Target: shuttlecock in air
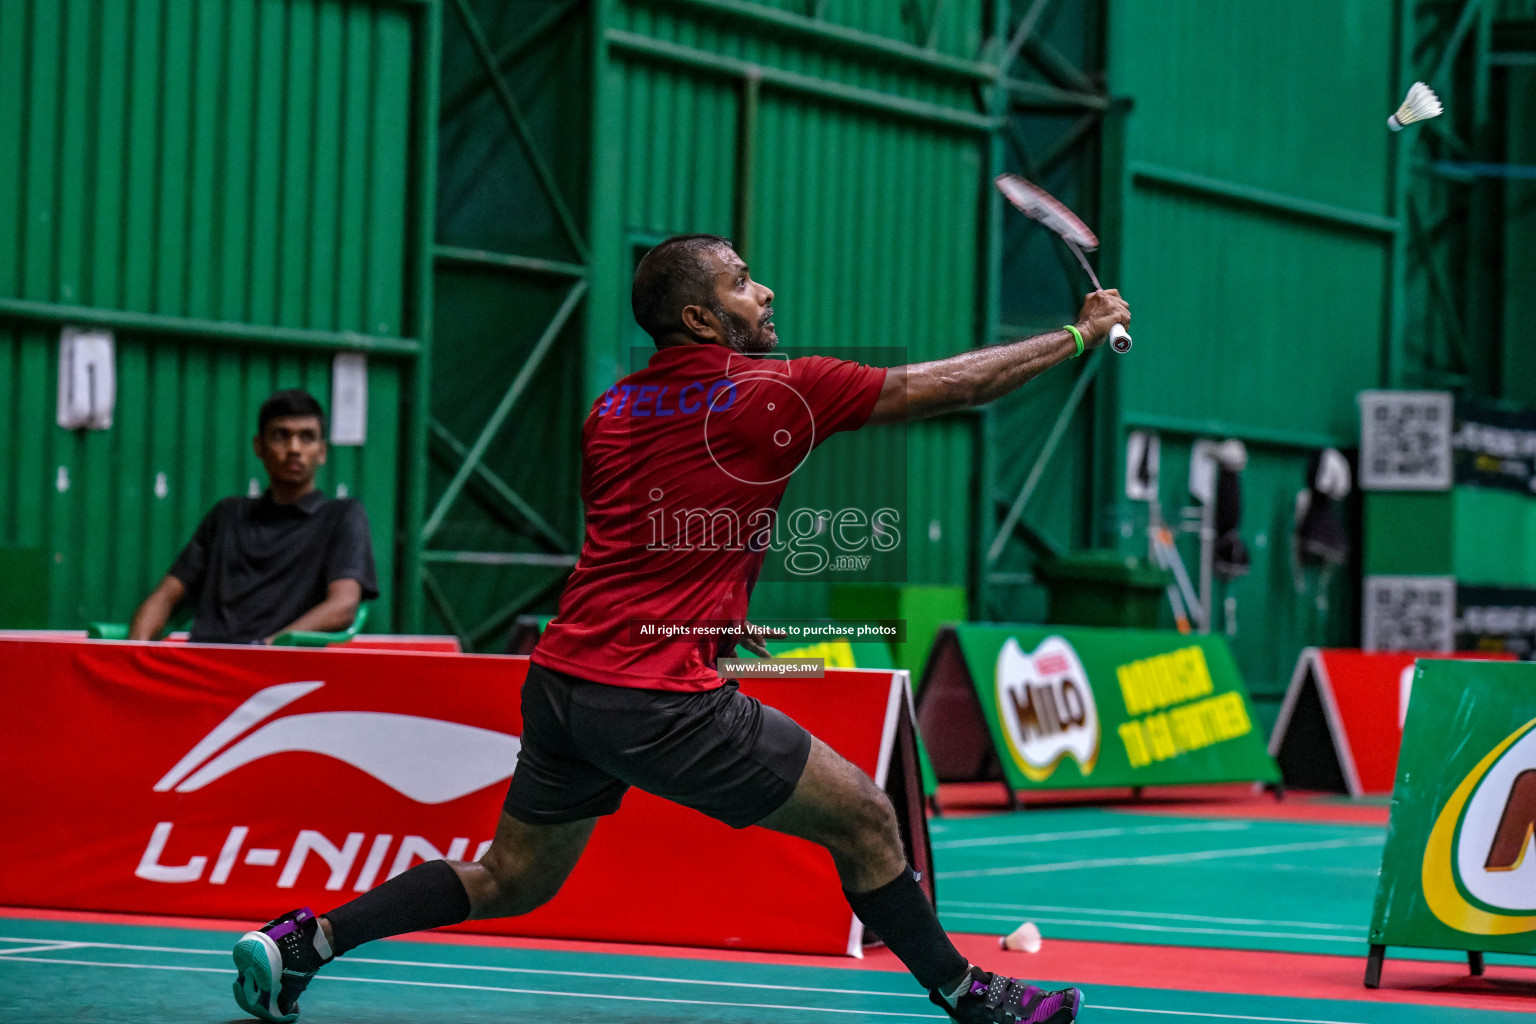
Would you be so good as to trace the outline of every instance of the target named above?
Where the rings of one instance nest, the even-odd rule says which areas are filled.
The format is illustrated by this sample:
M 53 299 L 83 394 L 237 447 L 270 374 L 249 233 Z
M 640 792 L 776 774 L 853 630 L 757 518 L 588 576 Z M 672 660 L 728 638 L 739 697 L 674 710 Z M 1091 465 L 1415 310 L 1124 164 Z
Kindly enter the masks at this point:
M 1435 117 L 1442 113 L 1443 107 L 1437 96 L 1428 86 L 1421 82 L 1415 82 L 1399 109 L 1388 120 L 1389 128 L 1393 131 L 1400 131 L 1405 125 Z
M 1025 922 L 1009 935 L 999 940 L 1000 948 L 1013 951 L 1020 951 L 1033 954 L 1038 952 L 1041 948 L 1043 943 L 1041 934 L 1037 926 L 1032 922 Z

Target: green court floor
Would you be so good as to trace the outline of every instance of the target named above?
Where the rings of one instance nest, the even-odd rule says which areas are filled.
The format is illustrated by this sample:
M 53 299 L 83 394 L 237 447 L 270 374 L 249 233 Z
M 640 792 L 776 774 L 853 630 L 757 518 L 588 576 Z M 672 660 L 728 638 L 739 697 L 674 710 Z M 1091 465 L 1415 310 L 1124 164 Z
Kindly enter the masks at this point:
M 1035 921 L 1047 936 L 1063 939 L 1364 956 L 1385 834 L 1385 826 L 1223 818 L 1186 818 L 1084 808 L 935 819 L 931 824 L 941 917 L 950 931 L 1006 933 L 1025 919 Z M 1458 960 L 1465 954 L 1445 951 L 1393 949 L 1392 958 Z M 1489 955 L 1488 963 L 1534 966 L 1533 958 Z
M 943 1020 L 904 974 L 887 971 L 387 941 L 344 959 L 316 980 L 305 997 L 303 1020 L 321 1024 L 457 1024 L 595 1022 L 614 1024 L 790 1024 L 796 1022 Z M 0 922 L 0 1022 L 48 1024 L 229 1021 L 242 1018 L 228 994 L 233 977 L 228 951 L 236 932 L 8 919 Z M 1095 1024 L 1219 1024 L 1223 1021 L 1302 1024 L 1513 1024 L 1522 1017 L 1504 1012 L 1089 985 L 1089 1008 L 1080 1019 Z
M 1078 807 L 939 818 L 932 823 L 941 918 L 978 963 L 989 964 L 995 936 L 1033 919 L 1051 942 L 1074 939 L 1106 946 L 1058 947 L 1061 957 L 1006 954 L 1012 972 L 1036 968 L 1070 975 L 1032 980 L 1066 985 L 1074 974 L 1153 988 L 1087 984 L 1086 1024 L 1264 1022 L 1271 1024 L 1468 1024 L 1523 1021 L 1536 1006 L 1536 986 L 1528 970 L 1443 992 L 1463 974 L 1430 970 L 1420 987 L 1376 994 L 1354 987 L 1363 958 L 1385 828 L 1375 825 L 1167 816 Z M 416 942 L 377 943 L 327 969 L 304 998 L 304 1021 L 326 1024 L 601 1021 L 605 1024 L 780 1024 L 784 1022 L 943 1020 L 889 955 L 863 962 L 832 958 L 807 966 L 679 951 L 679 956 L 649 955 L 647 951 L 577 951 Z M 192 1022 L 244 1020 L 230 996 L 232 931 L 46 919 L 0 916 L 0 1024 Z M 1329 959 L 1277 962 L 1260 953 L 1225 954 L 1229 976 L 1214 981 L 1200 972 L 1201 950 L 1243 950 L 1326 955 Z M 1129 971 L 1139 946 L 1190 947 L 1160 953 L 1170 972 Z M 1393 949 L 1386 974 L 1393 979 L 1393 960 L 1453 960 L 1458 953 Z M 1532 957 L 1488 957 L 1489 965 L 1533 966 Z M 1179 985 L 1254 993 L 1241 995 L 1182 990 Z
M 948 929 L 969 932 L 1007 931 L 1024 919 L 1034 920 L 1049 935 L 1061 938 L 1363 956 L 1385 833 L 1384 827 L 1263 820 L 1167 817 L 1084 808 L 936 819 L 931 825 L 941 914 Z

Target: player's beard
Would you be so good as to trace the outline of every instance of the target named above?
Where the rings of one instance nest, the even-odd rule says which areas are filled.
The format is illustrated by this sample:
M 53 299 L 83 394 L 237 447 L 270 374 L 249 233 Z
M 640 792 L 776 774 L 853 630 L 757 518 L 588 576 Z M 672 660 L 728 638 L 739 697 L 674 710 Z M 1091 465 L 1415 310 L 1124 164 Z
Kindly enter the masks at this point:
M 713 310 L 720 320 L 725 332 L 725 339 L 728 346 L 738 353 L 747 354 L 765 354 L 773 351 L 777 344 L 777 338 L 767 330 L 765 326 L 767 319 L 771 319 L 771 314 L 765 314 L 764 320 L 760 321 L 755 332 L 749 321 L 744 317 L 727 310 L 717 304 Z

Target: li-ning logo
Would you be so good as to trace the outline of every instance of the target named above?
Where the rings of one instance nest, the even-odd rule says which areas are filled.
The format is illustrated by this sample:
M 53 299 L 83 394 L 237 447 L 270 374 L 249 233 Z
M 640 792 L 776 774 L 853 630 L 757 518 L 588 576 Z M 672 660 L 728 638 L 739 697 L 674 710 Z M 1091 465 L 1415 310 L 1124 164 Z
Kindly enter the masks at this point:
M 997 704 L 1011 756 L 1028 779 L 1039 782 L 1048 778 L 1064 756 L 1073 756 L 1085 776 L 1091 773 L 1096 763 L 1100 739 L 1100 727 L 1092 691 L 1086 671 L 1072 646 L 1063 638 L 1053 635 L 1042 642 L 1032 654 L 1026 654 L 1011 636 L 1000 650 L 996 670 Z
M 1481 935 L 1509 935 L 1536 931 L 1536 877 L 1536 855 L 1531 852 L 1536 825 L 1536 719 L 1514 731 L 1478 763 L 1456 788 L 1432 829 L 1422 865 L 1422 883 L 1427 905 L 1439 920 L 1456 930 Z
M 272 714 L 325 684 L 317 681 L 273 685 L 253 695 L 203 738 L 154 786 L 154 791 L 182 793 L 196 791 L 242 767 L 267 756 L 299 751 L 323 754 L 352 765 L 405 796 L 422 804 L 437 804 L 456 799 L 512 776 L 520 748 L 520 738 L 491 730 L 430 718 L 381 712 L 337 711 L 289 715 L 265 722 Z

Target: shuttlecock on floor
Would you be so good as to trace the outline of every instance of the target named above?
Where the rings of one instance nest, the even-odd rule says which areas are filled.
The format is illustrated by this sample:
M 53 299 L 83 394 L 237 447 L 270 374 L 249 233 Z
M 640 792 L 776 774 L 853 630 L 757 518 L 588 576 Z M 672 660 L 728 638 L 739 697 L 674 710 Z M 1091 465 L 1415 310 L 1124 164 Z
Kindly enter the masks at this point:
M 1388 124 L 1391 131 L 1400 131 L 1405 125 L 1435 117 L 1442 113 L 1443 107 L 1437 96 L 1428 86 L 1421 82 L 1416 82 L 1410 89 L 1404 101 L 1396 113 L 1389 117 Z
M 1037 926 L 1032 922 L 1025 922 L 1007 936 L 999 940 L 1000 948 L 1013 951 L 1020 951 L 1033 954 L 1038 952 L 1042 946 L 1042 936 Z

